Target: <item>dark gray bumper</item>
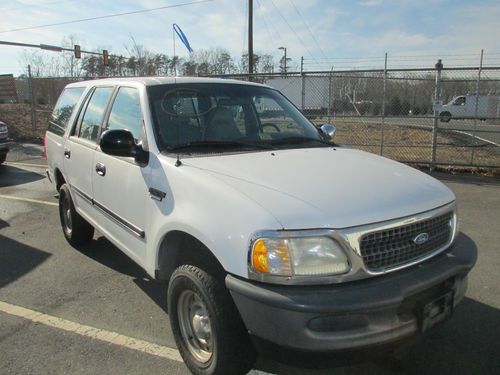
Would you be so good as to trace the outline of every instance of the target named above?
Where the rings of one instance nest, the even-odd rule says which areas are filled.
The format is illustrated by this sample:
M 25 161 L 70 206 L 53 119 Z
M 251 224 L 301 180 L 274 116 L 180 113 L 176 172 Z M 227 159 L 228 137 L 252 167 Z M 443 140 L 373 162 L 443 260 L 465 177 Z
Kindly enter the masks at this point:
M 6 140 L 8 141 L 0 141 L 0 155 L 2 155 L 7 154 L 11 147 L 13 143 L 11 140 Z
M 250 333 L 259 338 L 284 347 L 304 351 L 324 352 L 348 349 L 357 349 L 373 345 L 386 344 L 401 340 L 418 332 L 420 327 L 415 310 L 422 299 L 429 299 L 445 290 L 452 290 L 455 305 L 463 298 L 467 285 L 467 275 L 475 263 L 477 256 L 477 248 L 470 238 L 461 234 L 455 245 L 444 253 L 416 266 L 389 274 L 349 283 L 324 286 L 281 286 L 250 282 L 230 275 L 226 276 L 226 284 Z

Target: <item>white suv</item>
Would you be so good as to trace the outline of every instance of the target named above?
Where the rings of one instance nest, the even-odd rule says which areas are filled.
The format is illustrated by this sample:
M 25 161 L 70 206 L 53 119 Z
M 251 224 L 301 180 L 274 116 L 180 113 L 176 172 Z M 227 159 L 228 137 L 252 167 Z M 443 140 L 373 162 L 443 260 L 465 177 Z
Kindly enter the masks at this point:
M 454 194 L 440 182 L 414 169 L 375 155 L 333 144 L 334 126 L 325 124 L 317 130 L 281 93 L 265 85 L 228 80 L 159 77 L 98 80 L 67 85 L 57 104 L 46 135 L 48 174 L 59 192 L 61 222 L 66 239 L 76 247 L 92 240 L 95 228 L 155 278 L 168 281 L 168 313 L 178 348 L 189 369 L 196 374 L 245 373 L 255 361 L 255 349 L 272 345 L 302 352 L 327 352 L 388 344 L 423 331 L 448 317 L 465 294 L 466 276 L 476 261 L 476 248 L 464 235 L 459 238 Z

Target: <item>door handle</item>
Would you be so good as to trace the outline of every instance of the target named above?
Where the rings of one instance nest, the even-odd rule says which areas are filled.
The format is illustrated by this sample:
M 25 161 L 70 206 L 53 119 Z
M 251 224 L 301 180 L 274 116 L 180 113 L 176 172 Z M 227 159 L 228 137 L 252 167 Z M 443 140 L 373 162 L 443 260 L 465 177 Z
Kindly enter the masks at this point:
M 69 149 L 65 148 L 64 150 L 64 154 L 65 158 L 70 159 L 71 155 L 71 151 Z
M 161 201 L 166 197 L 166 193 L 157 189 L 153 188 L 149 188 L 150 197 L 155 200 Z
M 105 176 L 106 172 L 106 168 L 104 164 L 100 163 L 97 163 L 95 169 L 98 175 L 103 176 Z

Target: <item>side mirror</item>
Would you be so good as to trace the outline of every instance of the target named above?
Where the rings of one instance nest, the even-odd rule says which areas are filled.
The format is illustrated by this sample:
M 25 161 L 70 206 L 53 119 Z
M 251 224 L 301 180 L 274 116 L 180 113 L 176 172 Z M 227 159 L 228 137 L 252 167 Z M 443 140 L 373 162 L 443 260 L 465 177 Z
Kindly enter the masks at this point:
M 102 151 L 107 154 L 115 156 L 130 157 L 135 157 L 137 153 L 137 146 L 135 142 L 134 138 L 132 134 L 129 130 L 121 129 L 113 129 L 111 130 L 107 130 L 102 133 L 100 140 L 100 146 Z
M 103 132 L 100 139 L 100 148 L 104 153 L 115 156 L 128 157 L 134 157 L 135 161 L 141 166 L 144 166 L 148 164 L 149 157 L 149 153 L 143 149 L 142 144 L 136 144 L 132 133 L 126 129 L 111 129 Z
M 325 138 L 330 141 L 331 140 L 333 139 L 335 134 L 336 130 L 335 126 L 332 124 L 324 124 L 319 127 L 319 129 L 320 131 Z

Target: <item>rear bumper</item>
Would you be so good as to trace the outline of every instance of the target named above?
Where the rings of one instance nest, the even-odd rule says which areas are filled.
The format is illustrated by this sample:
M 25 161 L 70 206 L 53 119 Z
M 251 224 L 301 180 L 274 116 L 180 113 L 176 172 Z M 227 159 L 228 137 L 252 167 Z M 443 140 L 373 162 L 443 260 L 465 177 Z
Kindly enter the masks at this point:
M 455 245 L 444 253 L 416 266 L 389 274 L 359 281 L 342 284 L 319 286 L 282 286 L 257 283 L 240 279 L 230 275 L 226 276 L 226 284 L 250 333 L 258 338 L 289 349 L 312 352 L 327 352 L 350 349 L 359 349 L 375 345 L 388 344 L 407 338 L 419 332 L 419 321 L 417 317 L 416 307 L 422 298 L 428 299 L 444 290 L 452 290 L 454 306 L 463 298 L 467 287 L 467 275 L 475 263 L 477 256 L 477 250 L 474 242 L 465 235 L 461 235 Z

